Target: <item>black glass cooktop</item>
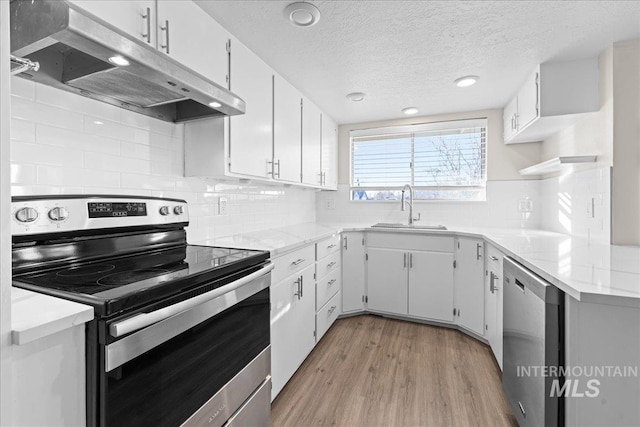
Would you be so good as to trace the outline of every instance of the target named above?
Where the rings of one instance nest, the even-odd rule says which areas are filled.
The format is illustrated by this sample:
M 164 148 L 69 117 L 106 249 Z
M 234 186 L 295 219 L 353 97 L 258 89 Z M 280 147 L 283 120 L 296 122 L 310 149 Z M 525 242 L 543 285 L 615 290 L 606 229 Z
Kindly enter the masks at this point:
M 107 259 L 44 271 L 13 276 L 13 285 L 93 305 L 99 315 L 107 315 L 191 290 L 203 285 L 207 285 L 207 290 L 226 284 L 228 280 L 216 286 L 215 281 L 231 277 L 235 274 L 259 265 L 269 257 L 269 253 L 261 251 L 191 245 L 186 245 L 158 251 L 139 253 L 112 259 Z

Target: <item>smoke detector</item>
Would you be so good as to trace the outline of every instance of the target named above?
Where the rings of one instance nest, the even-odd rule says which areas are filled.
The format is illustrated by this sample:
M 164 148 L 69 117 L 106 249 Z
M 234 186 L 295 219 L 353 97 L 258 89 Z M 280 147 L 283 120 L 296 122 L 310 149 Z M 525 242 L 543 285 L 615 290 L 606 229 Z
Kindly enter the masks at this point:
M 296 2 L 288 5 L 284 10 L 285 17 L 294 25 L 302 27 L 307 27 L 315 25 L 320 20 L 320 10 L 315 6 L 306 2 Z

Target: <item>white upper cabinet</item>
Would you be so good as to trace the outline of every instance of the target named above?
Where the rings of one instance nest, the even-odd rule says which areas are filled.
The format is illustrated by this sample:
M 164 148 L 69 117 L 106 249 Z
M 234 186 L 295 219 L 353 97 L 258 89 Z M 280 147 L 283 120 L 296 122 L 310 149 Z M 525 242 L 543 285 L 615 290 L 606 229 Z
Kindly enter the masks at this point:
M 273 74 L 272 69 L 240 42 L 232 38 L 231 43 L 230 63 L 231 75 L 230 90 L 242 98 L 246 104 L 246 114 L 230 117 L 228 130 L 229 148 L 229 173 L 264 178 L 271 178 L 273 153 L 272 146 L 273 142 L 272 125 L 273 115 L 272 94 Z
M 274 79 L 273 103 L 274 107 L 274 132 L 273 177 L 277 180 L 300 183 L 301 177 L 302 147 L 301 143 L 302 109 L 301 105 L 302 99 L 301 94 L 290 84 L 276 73 Z
M 157 2 L 157 31 L 158 37 L 157 48 L 196 72 L 225 87 L 227 83 L 228 63 L 227 42 L 230 36 L 219 24 L 192 1 L 163 0 Z M 129 2 L 118 2 L 124 4 Z
M 583 114 L 598 111 L 600 107 L 598 87 L 599 83 L 597 58 L 541 64 L 529 75 L 512 100 L 508 103 L 503 112 L 504 132 L 504 143 L 519 143 L 537 141 L 541 141 L 571 125 L 581 118 Z
M 337 189 L 337 161 L 338 139 L 338 128 L 335 122 L 326 114 L 322 114 L 321 154 L 321 173 L 322 187 L 328 189 Z
M 302 182 L 309 185 L 320 186 L 321 182 L 321 110 L 307 98 L 303 96 L 302 117 Z
M 92 14 L 138 39 L 143 41 L 156 48 L 156 0 L 135 0 L 116 2 L 109 0 L 71 0 L 70 2 L 77 5 Z
M 455 287 L 455 321 L 460 325 L 480 335 L 484 335 L 484 244 L 483 240 L 468 238 L 458 238 L 458 246 L 456 254 Z

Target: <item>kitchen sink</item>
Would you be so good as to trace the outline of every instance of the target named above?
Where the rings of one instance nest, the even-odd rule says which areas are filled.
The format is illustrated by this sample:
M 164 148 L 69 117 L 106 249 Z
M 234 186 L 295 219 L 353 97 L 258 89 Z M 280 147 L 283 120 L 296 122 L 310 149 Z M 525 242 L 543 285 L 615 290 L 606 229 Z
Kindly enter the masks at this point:
M 372 226 L 374 228 L 396 228 L 411 229 L 434 230 L 447 230 L 447 227 L 442 225 L 419 225 L 415 224 L 393 223 L 378 223 Z

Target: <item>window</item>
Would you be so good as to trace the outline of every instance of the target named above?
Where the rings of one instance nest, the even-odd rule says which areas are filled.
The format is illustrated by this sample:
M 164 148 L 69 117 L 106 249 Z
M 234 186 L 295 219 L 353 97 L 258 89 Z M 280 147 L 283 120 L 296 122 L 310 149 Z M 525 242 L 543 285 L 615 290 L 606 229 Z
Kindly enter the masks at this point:
M 400 200 L 402 187 L 406 184 L 412 184 L 415 200 L 485 200 L 486 170 L 486 149 L 487 119 L 475 119 L 406 126 L 351 131 L 351 200 L 357 201 L 372 200 Z

